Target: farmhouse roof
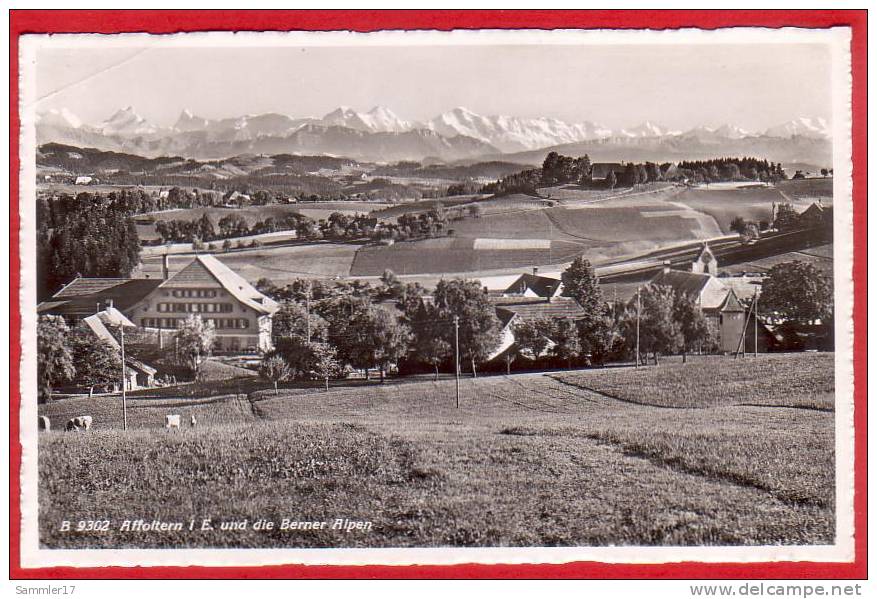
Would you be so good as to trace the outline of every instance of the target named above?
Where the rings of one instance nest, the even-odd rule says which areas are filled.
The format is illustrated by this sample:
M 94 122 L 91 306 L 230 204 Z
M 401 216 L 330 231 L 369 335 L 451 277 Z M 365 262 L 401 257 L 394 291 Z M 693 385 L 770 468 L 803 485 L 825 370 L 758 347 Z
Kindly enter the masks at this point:
M 734 291 L 735 295 L 740 299 L 746 299 L 754 296 L 763 278 L 759 278 L 748 276 L 740 276 L 738 277 L 724 277 L 720 280 L 725 286 Z
M 535 298 L 531 300 L 521 300 L 506 302 L 497 299 L 496 305 L 497 315 L 502 322 L 504 318 L 511 319 L 506 312 L 510 312 L 519 318 L 526 320 L 532 320 L 538 318 L 559 318 L 578 319 L 585 316 L 585 312 L 573 298 L 559 297 L 549 301 L 539 298 Z
M 205 287 L 222 287 L 240 302 L 258 313 L 267 314 L 273 314 L 279 307 L 278 303 L 261 293 L 246 280 L 220 261 L 211 255 L 198 254 L 191 263 L 165 281 L 161 282 L 159 286 L 163 288 L 190 288 L 194 286 Z
M 133 369 L 146 373 L 150 375 L 155 375 L 158 371 L 154 368 L 129 356 L 126 356 L 126 365 Z
M 540 297 L 546 298 L 553 297 L 558 291 L 561 284 L 561 280 L 527 273 L 522 275 L 517 279 L 506 289 L 504 293 L 509 294 L 524 294 L 528 289 Z
M 719 310 L 727 296 L 729 290 L 720 279 L 707 273 L 702 273 L 665 269 L 656 275 L 649 283 L 653 285 L 669 286 L 676 292 L 694 297 L 703 311 Z
M 90 278 L 78 277 L 60 290 L 49 300 L 38 304 L 38 313 L 43 314 L 48 313 L 61 315 L 70 314 L 95 314 L 97 304 L 106 305 L 111 301 L 113 306 L 119 310 L 126 310 L 134 305 L 144 298 L 163 282 L 159 279 Z
M 678 293 L 682 293 L 688 295 L 699 295 L 704 289 L 710 281 L 711 275 L 704 273 L 695 273 L 677 270 L 667 270 L 665 269 L 657 274 L 650 282 L 653 285 L 670 286 Z
M 121 346 L 107 327 L 103 319 L 97 314 L 86 317 L 83 321 L 84 325 L 99 339 L 104 341 L 113 347 L 114 349 L 119 350 Z

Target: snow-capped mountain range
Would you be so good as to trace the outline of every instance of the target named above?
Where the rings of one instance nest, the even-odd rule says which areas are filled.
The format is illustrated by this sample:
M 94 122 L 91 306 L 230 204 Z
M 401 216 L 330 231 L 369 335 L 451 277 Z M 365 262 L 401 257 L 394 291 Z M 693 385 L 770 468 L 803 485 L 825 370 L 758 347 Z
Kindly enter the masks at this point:
M 824 119 L 800 117 L 758 133 L 749 132 L 730 123 L 713 128 L 699 126 L 686 131 L 675 130 L 647 121 L 638 125 L 615 130 L 590 121 L 571 123 L 548 117 L 529 118 L 497 115 L 485 116 L 459 106 L 423 122 L 404 120 L 387 107 L 377 106 L 365 113 L 343 106 L 320 117 L 295 117 L 273 113 L 210 120 L 184 109 L 173 126 L 162 127 L 149 122 L 130 106 L 117 111 L 100 124 L 88 125 L 67 109 L 53 109 L 37 115 L 37 132 L 40 143 L 50 142 L 90 144 L 100 148 L 147 152 L 176 152 L 193 157 L 211 157 L 232 151 L 256 151 L 266 148 L 279 151 L 319 151 L 375 160 L 421 159 L 420 152 L 435 151 L 434 157 L 450 160 L 473 156 L 523 152 L 563 145 L 594 141 L 619 144 L 694 141 L 707 144 L 725 141 L 767 138 L 819 140 L 830 140 L 830 128 Z M 364 154 L 358 156 L 344 144 L 351 144 Z

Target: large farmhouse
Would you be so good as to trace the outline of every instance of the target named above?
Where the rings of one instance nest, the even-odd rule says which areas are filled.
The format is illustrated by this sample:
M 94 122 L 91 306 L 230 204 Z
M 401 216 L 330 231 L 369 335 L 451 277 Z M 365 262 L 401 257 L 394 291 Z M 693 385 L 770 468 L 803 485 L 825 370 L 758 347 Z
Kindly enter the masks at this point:
M 279 304 L 257 290 L 243 278 L 211 255 L 197 255 L 182 269 L 171 275 L 165 258 L 163 279 L 99 279 L 77 278 L 54 295 L 49 301 L 41 303 L 38 308 L 39 314 L 59 314 L 72 324 L 93 314 L 104 306 L 112 305 L 138 326 L 153 331 L 175 330 L 191 314 L 200 314 L 205 321 L 213 322 L 216 330 L 216 349 L 222 351 L 242 351 L 267 350 L 271 348 L 271 319 Z

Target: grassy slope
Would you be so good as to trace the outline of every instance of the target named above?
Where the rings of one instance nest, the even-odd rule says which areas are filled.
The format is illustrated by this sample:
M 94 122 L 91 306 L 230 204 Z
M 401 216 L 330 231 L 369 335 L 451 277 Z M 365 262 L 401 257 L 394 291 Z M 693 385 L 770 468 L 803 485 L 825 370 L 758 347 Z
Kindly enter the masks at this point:
M 772 208 L 772 202 L 782 203 L 787 201 L 775 188 L 742 189 L 717 189 L 699 188 L 684 191 L 676 197 L 675 201 L 712 216 L 719 225 L 724 233 L 730 233 L 730 223 L 737 216 L 756 222 L 763 220 L 770 220 Z
M 824 394 L 832 391 L 833 366 L 827 355 L 761 356 L 758 363 L 727 358 L 698 358 L 685 365 L 669 363 L 637 372 L 630 369 L 463 379 L 462 409 L 454 409 L 453 380 L 406 382 L 319 390 L 295 389 L 251 394 L 251 410 L 234 414 L 231 400 L 217 404 L 231 423 L 169 433 L 157 430 L 41 435 L 41 540 L 51 546 L 122 546 L 133 543 L 211 546 L 318 546 L 690 544 L 826 543 L 833 539 L 833 414 Z M 268 518 L 326 519 L 348 517 L 374 521 L 373 532 L 259 533 L 252 531 L 171 536 L 119 533 L 73 537 L 57 532 L 52 524 L 63 518 L 107 517 L 115 521 L 134 517 L 185 520 L 210 516 L 217 519 Z M 744 403 L 784 406 L 807 405 L 805 386 L 789 384 L 790 372 L 806 374 L 824 411 L 787 407 L 739 406 Z M 580 381 L 605 378 L 626 391 L 626 402 L 584 388 Z M 715 399 L 695 409 L 685 392 L 660 392 L 670 378 Z M 745 363 L 759 380 L 743 394 L 726 394 L 727 380 L 748 375 Z M 159 405 L 148 409 L 150 426 L 172 410 Z M 110 426 L 119 426 L 117 409 L 100 416 Z M 656 394 L 669 409 L 652 406 Z M 643 371 L 660 385 L 641 379 Z M 719 377 L 702 376 L 707 368 Z

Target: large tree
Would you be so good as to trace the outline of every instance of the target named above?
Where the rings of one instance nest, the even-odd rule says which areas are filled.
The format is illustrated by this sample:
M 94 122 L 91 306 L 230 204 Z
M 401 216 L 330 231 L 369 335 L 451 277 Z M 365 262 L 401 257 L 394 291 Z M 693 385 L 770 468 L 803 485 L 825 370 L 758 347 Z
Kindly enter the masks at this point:
M 367 314 L 367 319 L 362 322 L 369 332 L 371 360 L 380 370 L 381 382 L 383 382 L 388 368 L 408 353 L 411 336 L 409 328 L 401 322 L 394 310 L 381 306 L 374 306 Z
M 683 357 L 683 363 L 687 358 L 687 353 L 694 351 L 702 351 L 710 347 L 713 343 L 711 331 L 701 309 L 693 296 L 677 292 L 674 305 L 674 318 L 680 326 L 681 340 L 680 347 Z
M 648 285 L 640 291 L 641 310 L 639 327 L 640 335 L 640 351 L 645 354 L 652 353 L 655 363 L 657 363 L 659 354 L 667 355 L 677 353 L 683 341 L 681 328 L 674 316 L 675 292 L 670 286 Z
M 769 270 L 763 281 L 761 295 L 759 299 L 759 309 L 789 323 L 798 324 L 809 324 L 831 318 L 833 314 L 832 281 L 814 266 L 797 260 L 776 265 Z
M 325 390 L 329 391 L 329 379 L 338 375 L 341 369 L 341 364 L 337 357 L 337 349 L 327 343 L 313 343 L 311 350 L 313 358 L 312 372 L 314 376 L 325 381 Z
M 275 395 L 278 391 L 278 383 L 287 380 L 292 374 L 290 367 L 281 355 L 275 353 L 264 357 L 260 366 L 260 375 L 274 385 Z
M 68 343 L 69 330 L 61 316 L 40 316 L 38 321 L 37 338 L 38 401 L 43 402 L 50 400 L 52 395 L 52 388 L 58 384 L 72 380 L 76 373 L 73 361 L 73 356 Z
M 473 376 L 476 376 L 476 365 L 485 360 L 498 347 L 501 337 L 501 324 L 492 305 L 489 300 L 487 294 L 478 281 L 455 279 L 453 280 L 442 280 L 437 284 L 434 295 L 435 304 L 446 327 L 445 337 L 450 344 L 454 344 L 454 318 L 458 318 L 459 328 L 459 346 L 461 359 L 468 361 L 472 367 Z
M 590 262 L 582 256 L 578 256 L 572 263 L 561 275 L 565 295 L 574 299 L 582 308 L 584 312 L 583 320 L 587 324 L 595 323 L 602 315 L 604 308 L 603 295 L 594 270 Z
M 203 320 L 199 314 L 190 314 L 179 327 L 176 333 L 176 338 L 178 357 L 190 370 L 197 381 L 200 377 L 201 369 L 211 352 L 216 339 L 215 328 L 212 322 Z
M 513 328 L 516 345 L 520 354 L 531 360 L 536 361 L 543 357 L 548 349 L 551 341 L 548 335 L 552 326 L 552 322 L 550 318 L 538 318 L 534 319 L 524 319 L 518 320 L 514 323 Z
M 74 330 L 70 336 L 70 343 L 76 375 L 73 381 L 89 388 L 91 394 L 95 386 L 122 383 L 122 368 L 120 351 L 105 340 L 96 337 L 91 331 L 82 325 Z
M 440 365 L 452 357 L 454 349 L 446 337 L 447 325 L 440 321 L 440 312 L 434 304 L 420 300 L 416 309 L 410 306 L 406 313 L 406 320 L 409 324 L 412 334 L 412 355 L 416 360 L 434 367 L 436 381 L 438 378 Z
M 398 315 L 390 308 L 374 305 L 369 298 L 350 295 L 333 298 L 321 304 L 321 310 L 328 323 L 328 341 L 338 349 L 338 358 L 356 368 L 365 370 L 367 379 L 369 370 L 373 367 L 379 367 L 382 379 L 388 366 L 397 361 L 407 353 L 410 333 L 407 326 L 401 322 Z
M 564 318 L 554 318 L 551 324 L 550 337 L 553 344 L 551 351 L 553 357 L 566 364 L 567 368 L 572 368 L 572 361 L 579 357 L 582 352 L 582 348 L 576 324 L 571 320 Z
M 325 340 L 327 333 L 327 322 L 313 309 L 309 309 L 306 303 L 294 301 L 284 301 L 272 318 L 272 339 L 276 342 L 280 340 L 292 337 L 298 338 L 306 342 L 309 341 Z

